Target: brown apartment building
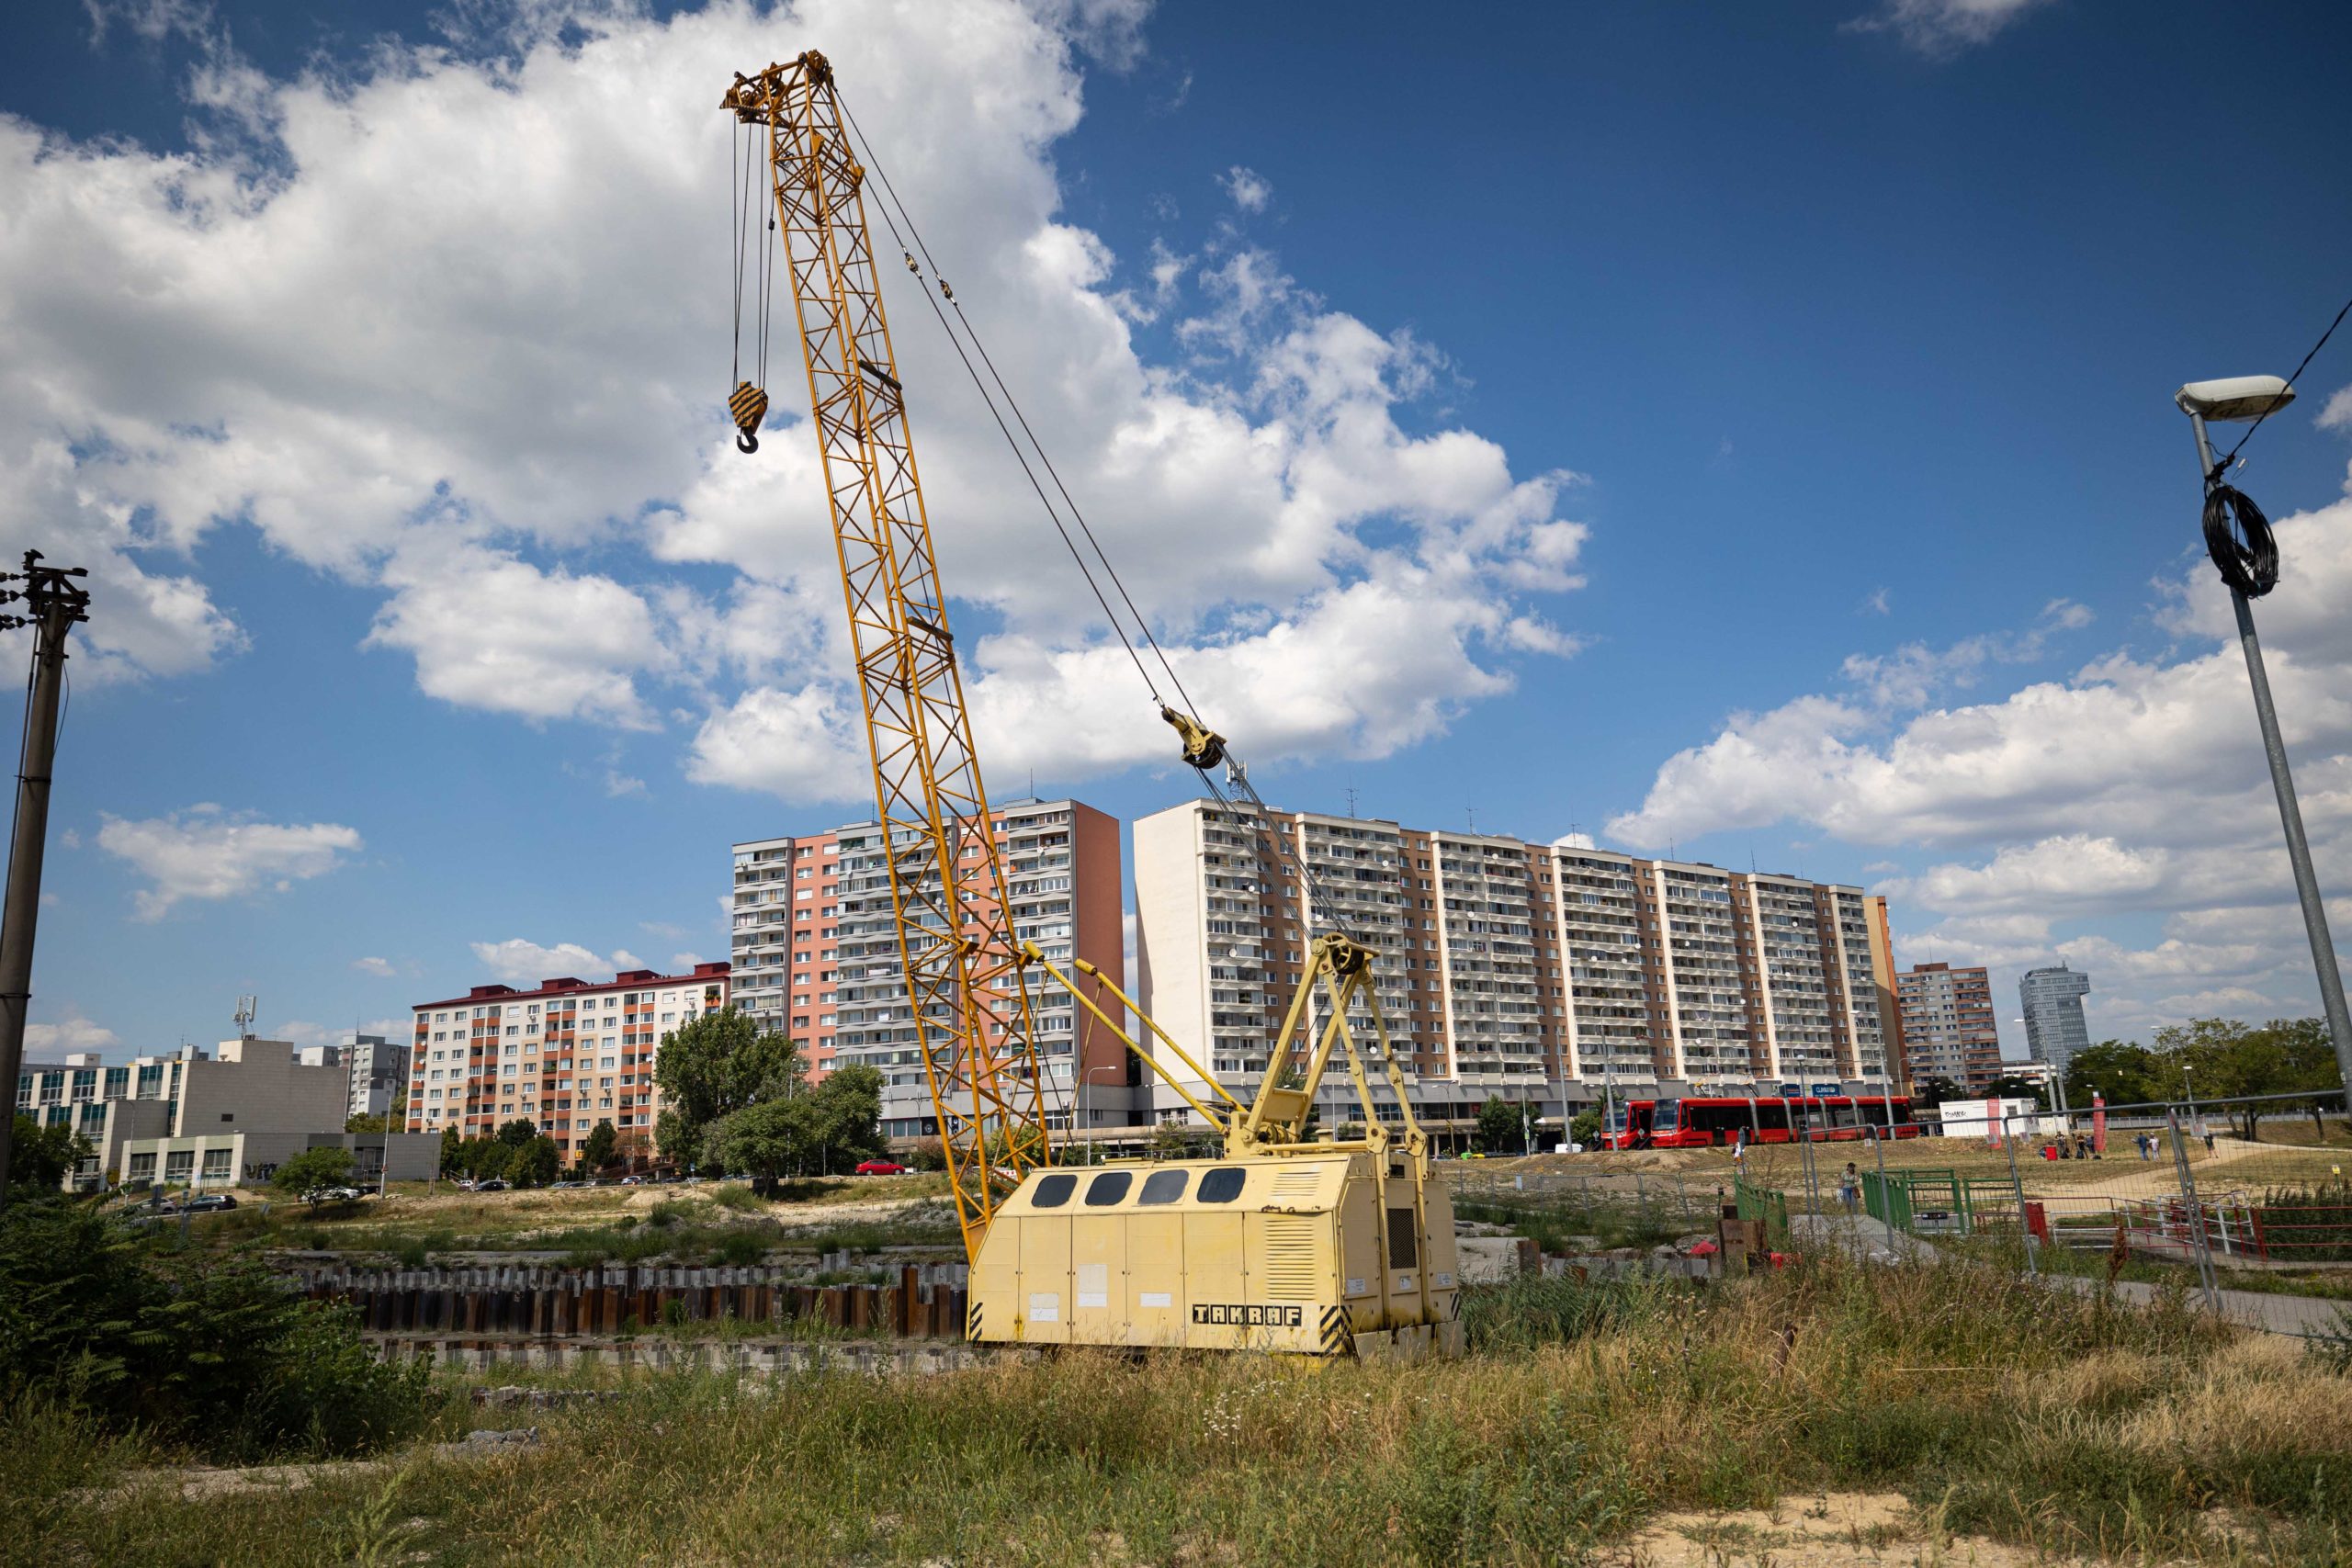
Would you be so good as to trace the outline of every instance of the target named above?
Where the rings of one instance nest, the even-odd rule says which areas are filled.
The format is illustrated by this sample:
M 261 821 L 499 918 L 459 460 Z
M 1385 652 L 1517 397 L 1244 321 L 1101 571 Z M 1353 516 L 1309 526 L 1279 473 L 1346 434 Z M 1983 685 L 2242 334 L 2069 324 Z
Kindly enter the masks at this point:
M 818 1078 L 852 1061 L 871 1065 L 885 1077 L 884 1132 L 894 1137 L 931 1136 L 937 1133 L 890 902 L 887 847 L 878 823 L 736 843 L 732 869 L 732 953 L 737 1007 L 794 1036 Z M 1067 973 L 1073 958 L 1084 958 L 1124 987 L 1121 827 L 1115 818 L 1073 799 L 1014 801 L 992 809 L 997 847 L 1004 867 L 1013 938 L 1031 942 Z M 1135 1112 L 1140 1068 L 1106 1031 L 1087 1028 L 1071 998 L 1040 972 L 1027 977 L 1049 1125 L 1125 1126 Z M 959 867 L 976 909 L 995 908 L 978 846 L 971 845 Z
M 1320 900 L 1319 930 L 1340 925 L 1373 949 L 1379 1003 L 1411 1077 L 1416 1115 L 1438 1124 L 1466 1122 L 1490 1095 L 1551 1109 L 1596 1101 L 1603 1094 L 1674 1095 L 1783 1083 L 1877 1085 L 1901 1073 L 1884 902 L 1854 887 L 1497 836 L 1412 829 L 1396 823 L 1191 802 L 1135 823 L 1139 1001 L 1176 1039 L 1206 1043 L 1210 1069 L 1238 1093 L 1257 1084 L 1306 955 L 1302 897 Z M 1326 1082 L 1326 1120 L 1350 1118 L 1352 1089 Z M 1157 1113 L 1174 1117 L 1182 1102 L 1163 1089 Z M 1394 1114 L 1385 1084 L 1375 1085 L 1384 1114 Z
M 592 984 L 569 976 L 546 979 L 529 990 L 498 983 L 473 987 L 466 996 L 416 1005 L 411 1043 L 406 1127 L 412 1132 L 441 1131 L 450 1137 L 482 1137 L 512 1119 L 532 1119 L 568 1157 L 577 1155 L 597 1122 L 610 1120 L 626 1142 L 648 1144 L 661 1104 L 652 1072 L 661 1041 L 681 1024 L 728 1004 L 730 966 L 717 962 L 695 964 L 690 974 L 666 976 L 646 968 L 620 972 L 609 982 Z
M 2004 1072 L 1988 971 L 1982 966 L 1955 968 L 1943 963 L 1918 964 L 1896 976 L 1903 1047 L 1914 1083 L 1941 1077 L 1972 1091 L 1987 1089 Z

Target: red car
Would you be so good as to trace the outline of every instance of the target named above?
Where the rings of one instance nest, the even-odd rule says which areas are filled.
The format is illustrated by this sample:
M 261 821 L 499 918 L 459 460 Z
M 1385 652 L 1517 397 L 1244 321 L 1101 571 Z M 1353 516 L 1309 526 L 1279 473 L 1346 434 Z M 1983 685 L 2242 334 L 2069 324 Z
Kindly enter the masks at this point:
M 888 1160 L 871 1160 L 859 1164 L 855 1168 L 855 1173 L 861 1175 L 895 1175 L 908 1173 L 908 1167 Z

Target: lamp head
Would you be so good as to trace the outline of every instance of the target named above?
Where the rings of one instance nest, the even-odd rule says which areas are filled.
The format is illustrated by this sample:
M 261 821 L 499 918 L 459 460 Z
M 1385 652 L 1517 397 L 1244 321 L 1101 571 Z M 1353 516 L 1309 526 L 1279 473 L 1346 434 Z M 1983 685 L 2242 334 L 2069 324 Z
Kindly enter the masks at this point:
M 2176 393 L 2175 402 L 2184 412 L 2214 423 L 2256 420 L 2293 401 L 2295 393 L 2286 381 L 2274 376 L 2251 376 L 2194 382 L 2183 386 Z

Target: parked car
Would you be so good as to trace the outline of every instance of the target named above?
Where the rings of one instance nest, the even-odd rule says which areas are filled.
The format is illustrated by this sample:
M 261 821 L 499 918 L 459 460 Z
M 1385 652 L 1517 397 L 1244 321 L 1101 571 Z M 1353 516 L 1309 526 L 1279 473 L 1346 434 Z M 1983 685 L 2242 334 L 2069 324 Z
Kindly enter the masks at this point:
M 492 1178 L 480 1180 L 471 1190 L 477 1192 L 504 1191 L 510 1190 L 510 1183 L 503 1179 Z
M 361 1190 L 349 1186 L 327 1186 L 310 1190 L 302 1195 L 305 1201 L 315 1205 L 332 1202 L 352 1201 L 361 1200 L 365 1195 Z
M 181 1213 L 206 1213 L 233 1210 L 239 1206 L 234 1195 L 223 1192 L 201 1194 L 187 1199 L 178 1207 Z
M 855 1173 L 861 1175 L 895 1175 L 908 1173 L 909 1168 L 890 1160 L 871 1160 L 859 1164 L 855 1168 Z

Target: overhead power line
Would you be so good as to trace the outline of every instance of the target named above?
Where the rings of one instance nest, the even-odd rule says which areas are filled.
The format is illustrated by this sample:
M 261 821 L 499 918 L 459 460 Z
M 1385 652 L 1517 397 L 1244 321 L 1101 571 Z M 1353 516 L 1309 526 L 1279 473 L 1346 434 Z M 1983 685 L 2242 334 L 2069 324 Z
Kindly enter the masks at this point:
M 2287 379 L 2287 386 L 2291 389 L 2318 353 L 2326 344 L 2352 309 L 2352 299 L 2348 299 Z M 2280 404 L 2274 403 L 2253 422 L 2253 423 L 2228 454 L 2216 464 L 2211 478 L 2217 479 L 2228 470 L 2245 446 Z

